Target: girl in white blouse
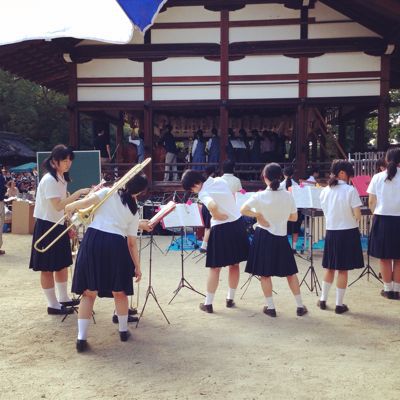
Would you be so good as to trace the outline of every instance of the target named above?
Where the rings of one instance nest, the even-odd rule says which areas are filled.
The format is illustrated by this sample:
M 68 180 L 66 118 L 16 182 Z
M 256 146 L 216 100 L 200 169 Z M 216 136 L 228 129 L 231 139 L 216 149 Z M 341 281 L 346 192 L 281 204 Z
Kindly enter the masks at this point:
M 331 171 L 331 176 L 327 187 L 323 189 L 320 195 L 321 205 L 323 211 L 326 219 L 326 233 L 322 265 L 325 269 L 325 274 L 323 279 L 321 296 L 317 306 L 324 310 L 327 308 L 326 303 L 329 291 L 334 279 L 337 270 L 336 306 L 335 311 L 337 314 L 341 314 L 349 310 L 347 305 L 343 304 L 343 300 L 348 281 L 348 271 L 350 270 L 364 267 L 363 256 L 359 228 L 359 221 L 361 217 L 361 212 L 360 208 L 362 204 L 358 194 L 354 187 L 349 185 L 349 180 L 354 174 L 354 170 L 352 166 L 348 161 L 340 160 L 336 160 L 332 162 Z
M 398 299 L 400 290 L 400 148 L 389 149 L 386 155 L 387 170 L 374 175 L 367 190 L 369 194 L 369 206 L 374 215 L 371 232 L 368 254 L 380 260 L 380 268 L 384 286 L 381 295 L 390 299 Z
M 265 166 L 262 174 L 267 187 L 264 191 L 256 193 L 243 204 L 240 211 L 243 215 L 257 219 L 257 226 L 251 246 L 245 272 L 261 277 L 261 285 L 265 298 L 266 304 L 262 312 L 271 317 L 276 317 L 276 311 L 272 296 L 272 276 L 286 277 L 290 288 L 295 298 L 297 309 L 297 316 L 302 316 L 306 314 L 307 310 L 302 301 L 297 273 L 298 269 L 287 236 L 287 221 L 296 221 L 298 217 L 297 210 L 293 197 L 289 192 L 280 187 L 280 180 L 283 172 L 277 163 L 270 163 Z

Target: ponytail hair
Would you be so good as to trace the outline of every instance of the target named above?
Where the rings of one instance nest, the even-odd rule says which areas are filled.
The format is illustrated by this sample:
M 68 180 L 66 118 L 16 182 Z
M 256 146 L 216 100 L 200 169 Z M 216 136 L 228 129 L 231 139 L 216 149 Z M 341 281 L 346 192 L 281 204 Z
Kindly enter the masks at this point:
M 280 180 L 282 176 L 282 170 L 278 163 L 270 163 L 265 166 L 263 170 L 262 175 L 264 179 L 268 179 L 271 183 L 270 182 L 269 188 L 274 191 L 278 190 L 280 186 Z
M 287 191 L 292 185 L 292 178 L 294 174 L 294 170 L 292 166 L 287 166 L 289 167 L 285 167 L 283 171 L 283 175 L 286 176 L 285 185 Z
M 131 196 L 137 194 L 138 194 L 146 189 L 148 185 L 147 177 L 143 174 L 137 174 L 127 182 L 124 188 L 117 190 L 120 197 L 121 201 L 123 205 L 128 206 L 129 210 L 131 211 L 133 215 L 136 215 L 138 208 L 137 201 Z
M 347 175 L 349 178 L 354 176 L 354 170 L 352 165 L 349 161 L 343 160 L 334 160 L 332 163 L 330 172 L 331 172 L 330 178 L 327 184 L 331 187 L 338 185 L 338 176 L 340 172 L 340 171 L 344 171 Z
M 49 157 L 44 160 L 42 165 L 54 178 L 57 182 L 58 180 L 56 167 L 54 166 L 54 162 L 58 163 L 66 159 L 70 159 L 72 161 L 74 158 L 74 154 L 73 149 L 62 144 L 59 144 L 54 147 Z M 65 172 L 63 175 L 66 182 L 70 182 L 71 180 L 69 176 L 69 172 Z
M 389 149 L 386 154 L 387 172 L 387 177 L 384 181 L 389 180 L 391 181 L 395 176 L 397 172 L 397 167 L 400 163 L 400 148 L 392 148 L 394 149 Z

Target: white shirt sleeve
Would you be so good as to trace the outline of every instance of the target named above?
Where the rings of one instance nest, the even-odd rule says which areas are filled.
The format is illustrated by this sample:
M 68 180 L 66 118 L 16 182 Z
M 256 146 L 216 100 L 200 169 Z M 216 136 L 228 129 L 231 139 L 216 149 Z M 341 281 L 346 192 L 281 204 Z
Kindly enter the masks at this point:
M 371 180 L 369 185 L 367 189 L 367 193 L 376 195 L 376 187 L 377 175 L 374 175 Z
M 127 229 L 127 235 L 130 236 L 137 237 L 137 234 L 139 226 L 139 219 L 138 210 L 137 212 L 133 217 L 129 223 Z
M 60 186 L 59 186 L 57 181 L 51 176 L 49 176 L 45 183 L 44 194 L 45 198 L 48 199 L 57 198 L 61 198 L 64 196 L 63 195 L 60 191 Z
M 237 178 L 236 191 L 237 192 L 243 189 L 242 188 L 241 182 L 239 178 Z
M 207 150 L 209 151 L 211 147 L 212 142 L 212 138 L 208 140 L 207 145 Z
M 209 193 L 204 190 L 203 190 L 199 192 L 198 197 L 203 204 L 208 208 L 209 205 L 212 200 L 213 202 L 213 198 L 212 198 Z
M 362 203 L 357 191 L 356 190 L 354 187 L 351 187 L 350 198 L 351 207 L 354 208 L 361 207 L 362 205 Z
M 103 200 L 103 199 L 110 190 L 109 188 L 103 188 L 99 190 L 94 193 L 100 200 L 100 201 Z

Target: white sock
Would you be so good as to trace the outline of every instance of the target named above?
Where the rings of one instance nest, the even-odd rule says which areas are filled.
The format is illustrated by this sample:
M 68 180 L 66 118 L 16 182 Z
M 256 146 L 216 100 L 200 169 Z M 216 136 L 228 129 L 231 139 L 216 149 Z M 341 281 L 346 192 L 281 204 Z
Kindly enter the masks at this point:
M 202 249 L 206 250 L 207 248 L 208 242 L 202 241 L 201 248 Z
M 126 332 L 128 329 L 128 314 L 126 315 L 118 315 L 119 331 L 122 332 Z
M 215 293 L 212 293 L 206 292 L 206 296 L 205 300 L 204 305 L 210 305 L 212 304 L 214 299 Z
M 400 292 L 400 283 L 394 282 L 393 283 L 393 290 L 396 292 Z
M 235 296 L 236 289 L 229 288 L 228 290 L 227 299 L 234 300 L 234 296 Z
M 90 319 L 78 319 L 78 335 L 77 339 L 80 340 L 86 340 L 87 338 L 87 333 L 90 322 Z
M 384 291 L 387 292 L 393 291 L 393 282 L 389 282 L 389 283 L 384 282 Z
M 68 286 L 68 282 L 66 281 L 64 282 L 55 282 L 56 287 L 57 289 L 59 302 L 64 302 L 71 301 L 70 297 L 68 296 L 68 292 L 67 288 Z
M 322 289 L 321 294 L 320 301 L 327 301 L 328 296 L 331 285 L 332 284 L 325 281 L 322 281 Z
M 269 309 L 275 309 L 275 306 L 273 301 L 273 297 L 272 296 L 270 297 L 265 297 L 266 305 L 268 308 Z
M 48 303 L 48 307 L 57 309 L 61 309 L 61 305 L 58 301 L 55 292 L 55 288 L 54 287 L 47 289 L 43 289 L 43 291 L 47 299 Z
M 298 308 L 303 308 L 304 306 L 302 300 L 301 294 L 296 295 L 294 296 L 295 298 L 296 304 Z
M 346 289 L 336 288 L 336 306 L 342 306 L 343 304 L 343 300 L 345 293 Z

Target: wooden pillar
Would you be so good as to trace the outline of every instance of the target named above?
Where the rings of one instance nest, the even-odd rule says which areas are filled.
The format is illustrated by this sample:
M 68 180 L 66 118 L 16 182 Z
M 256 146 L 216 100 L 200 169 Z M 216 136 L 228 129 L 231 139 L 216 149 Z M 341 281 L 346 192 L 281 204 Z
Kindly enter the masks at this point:
M 228 143 L 228 136 L 229 114 L 227 106 L 229 95 L 229 10 L 222 10 L 221 14 L 220 43 L 221 41 L 220 68 L 220 98 L 221 102 L 220 111 L 220 129 L 221 139 L 220 141 L 221 151 L 220 163 L 226 160 L 227 156 L 226 148 Z
M 79 113 L 77 105 L 77 101 L 78 97 L 77 92 L 77 65 L 74 63 L 68 63 L 69 81 L 69 101 L 68 105 L 69 115 L 69 145 L 76 149 L 79 149 L 80 142 L 79 139 Z
M 346 126 L 345 122 L 343 118 L 343 109 L 341 106 L 339 109 L 339 114 L 338 121 L 339 119 L 338 136 L 338 141 L 341 147 L 346 151 Z
M 318 143 L 316 138 L 314 137 L 312 140 L 311 157 L 312 162 L 316 162 L 317 161 L 318 147 Z
M 122 152 L 123 142 L 124 138 L 123 135 L 124 117 L 123 112 L 119 112 L 118 122 L 117 126 L 116 135 L 116 144 L 117 148 L 116 153 L 116 159 L 117 163 L 121 163 L 123 159 Z
M 363 152 L 365 149 L 365 116 L 363 115 L 357 115 L 355 119 L 354 143 L 354 151 L 357 152 Z
M 386 55 L 381 57 L 381 73 L 380 92 L 380 96 L 378 108 L 378 127 L 377 144 L 377 148 L 380 152 L 386 150 L 389 144 L 389 111 L 390 99 L 389 95 L 390 81 L 390 56 Z
M 297 106 L 296 125 L 296 157 L 297 177 L 303 177 L 306 171 L 308 150 L 307 136 L 308 114 L 306 106 L 304 102 L 303 102 Z

